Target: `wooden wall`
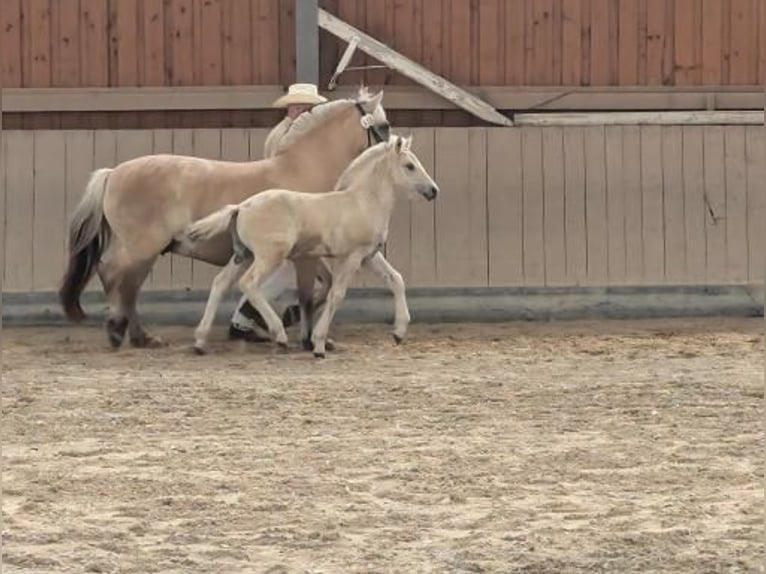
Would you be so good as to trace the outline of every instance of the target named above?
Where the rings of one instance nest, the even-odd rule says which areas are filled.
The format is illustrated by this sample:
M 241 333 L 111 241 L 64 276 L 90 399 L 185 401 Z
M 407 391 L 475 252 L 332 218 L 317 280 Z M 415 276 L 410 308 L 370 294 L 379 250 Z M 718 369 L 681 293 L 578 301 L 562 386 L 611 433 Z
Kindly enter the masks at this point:
M 465 85 L 606 86 L 659 85 L 762 85 L 766 66 L 766 1 L 749 0 L 321 0 L 325 8 L 452 81 Z M 289 84 L 295 78 L 293 0 L 5 0 L 0 5 L 0 44 L 2 85 L 7 87 L 158 86 L 260 84 Z M 321 31 L 321 72 L 324 85 L 344 46 Z M 349 72 L 340 83 L 407 83 L 406 79 L 380 69 L 363 73 Z M 359 53 L 352 64 L 365 63 L 368 59 Z
M 414 128 L 416 152 L 443 189 L 436 203 L 415 202 L 398 205 L 386 254 L 412 287 L 679 285 L 745 284 L 762 281 L 766 217 L 763 128 L 752 126 L 600 126 L 592 127 L 456 128 Z M 6 230 L 4 284 L 7 291 L 49 291 L 56 288 L 63 269 L 66 220 L 82 192 L 90 170 L 147 153 L 164 151 L 235 160 L 261 158 L 266 129 L 178 129 L 174 130 L 21 130 L 4 132 L 3 149 Z M 214 267 L 178 257 L 164 257 L 158 262 L 148 283 L 150 289 L 209 289 Z M 376 280 L 361 276 L 356 285 L 380 286 Z

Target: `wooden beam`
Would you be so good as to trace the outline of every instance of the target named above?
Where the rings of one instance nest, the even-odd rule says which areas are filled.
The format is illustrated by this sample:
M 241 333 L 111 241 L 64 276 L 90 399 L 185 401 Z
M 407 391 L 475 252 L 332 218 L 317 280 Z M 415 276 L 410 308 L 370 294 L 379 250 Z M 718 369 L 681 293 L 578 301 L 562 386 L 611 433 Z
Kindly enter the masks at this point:
M 199 110 L 244 110 L 269 109 L 273 100 L 283 94 L 282 85 L 266 86 L 72 88 L 7 88 L 2 90 L 3 111 L 29 113 L 39 112 L 96 111 Z M 631 111 L 690 110 L 707 110 L 711 104 L 718 110 L 764 110 L 764 88 L 757 86 L 734 88 L 715 87 L 711 88 L 578 88 L 571 90 L 559 88 L 489 86 L 470 89 L 497 108 L 519 112 L 538 111 L 594 111 L 617 110 Z M 415 86 L 385 86 L 384 106 L 388 109 L 427 110 L 445 110 L 456 109 L 455 104 L 423 88 Z M 349 86 L 340 86 L 333 92 L 322 91 L 329 99 L 354 95 L 356 88 Z
M 517 114 L 514 119 L 516 126 L 581 126 L 604 125 L 764 125 L 764 111 L 657 111 L 655 112 L 614 112 L 592 113 L 529 113 Z
M 356 41 L 357 48 L 397 71 L 427 88 L 474 115 L 489 122 L 500 125 L 511 126 L 513 122 L 477 96 L 459 87 L 442 77 L 437 75 L 382 43 L 322 9 L 319 9 L 319 26 L 347 42 Z

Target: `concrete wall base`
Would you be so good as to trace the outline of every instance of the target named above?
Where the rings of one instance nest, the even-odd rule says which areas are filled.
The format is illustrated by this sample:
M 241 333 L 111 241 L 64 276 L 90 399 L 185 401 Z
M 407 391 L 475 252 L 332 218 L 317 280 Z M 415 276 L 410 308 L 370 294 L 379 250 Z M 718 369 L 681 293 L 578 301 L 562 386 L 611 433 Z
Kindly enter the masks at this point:
M 732 286 L 672 286 L 650 287 L 566 288 L 535 288 L 409 289 L 407 295 L 413 322 L 495 322 L 521 320 L 537 321 L 579 319 L 608 319 L 731 316 L 764 316 L 763 285 L 736 285 Z M 139 311 L 145 323 L 168 325 L 195 325 L 201 317 L 207 296 L 205 291 L 174 292 L 146 291 L 140 296 Z M 40 325 L 67 325 L 54 293 L 4 293 L 2 303 L 2 316 L 4 326 Z M 388 291 L 380 289 L 351 289 L 336 317 L 336 322 L 374 322 L 391 323 L 393 316 L 393 300 Z M 83 306 L 88 316 L 87 325 L 103 322 L 106 308 L 102 294 L 93 292 L 82 296 Z M 234 310 L 238 296 L 232 292 L 219 308 L 216 323 L 225 324 Z

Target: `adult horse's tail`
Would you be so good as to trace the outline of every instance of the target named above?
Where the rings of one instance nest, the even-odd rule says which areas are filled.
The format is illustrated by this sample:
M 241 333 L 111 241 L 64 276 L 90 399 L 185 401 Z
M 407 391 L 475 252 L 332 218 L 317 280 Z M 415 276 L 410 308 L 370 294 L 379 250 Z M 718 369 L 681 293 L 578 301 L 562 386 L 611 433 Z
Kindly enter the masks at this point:
M 110 232 L 108 224 L 104 218 L 103 207 L 103 199 L 109 175 L 113 168 L 101 168 L 92 173 L 83 196 L 70 219 L 68 248 L 69 254 L 68 263 L 59 292 L 59 299 L 67 318 L 73 321 L 79 321 L 86 317 L 80 303 L 80 296 L 97 267 L 101 256 L 108 244 Z

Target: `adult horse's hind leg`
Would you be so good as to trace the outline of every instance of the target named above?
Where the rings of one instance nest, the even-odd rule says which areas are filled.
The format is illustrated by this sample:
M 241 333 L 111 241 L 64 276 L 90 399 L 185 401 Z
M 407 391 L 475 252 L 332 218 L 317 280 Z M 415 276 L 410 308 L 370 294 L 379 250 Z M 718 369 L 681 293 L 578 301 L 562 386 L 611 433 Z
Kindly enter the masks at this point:
M 131 345 L 138 348 L 159 347 L 165 344 L 160 338 L 147 332 L 141 324 L 136 307 L 138 294 L 151 269 L 156 258 L 152 258 L 150 261 L 134 265 L 125 273 L 119 289 L 122 304 L 128 320 L 128 334 Z
M 137 294 L 153 263 L 154 259 L 142 263 L 124 264 L 124 259 L 116 251 L 112 251 L 99 266 L 98 273 L 109 305 L 109 309 L 105 325 L 108 339 L 113 348 L 120 348 L 127 330 L 133 345 L 140 346 L 146 346 L 152 344 L 160 344 L 159 340 L 145 332 L 139 322 L 136 307 Z

